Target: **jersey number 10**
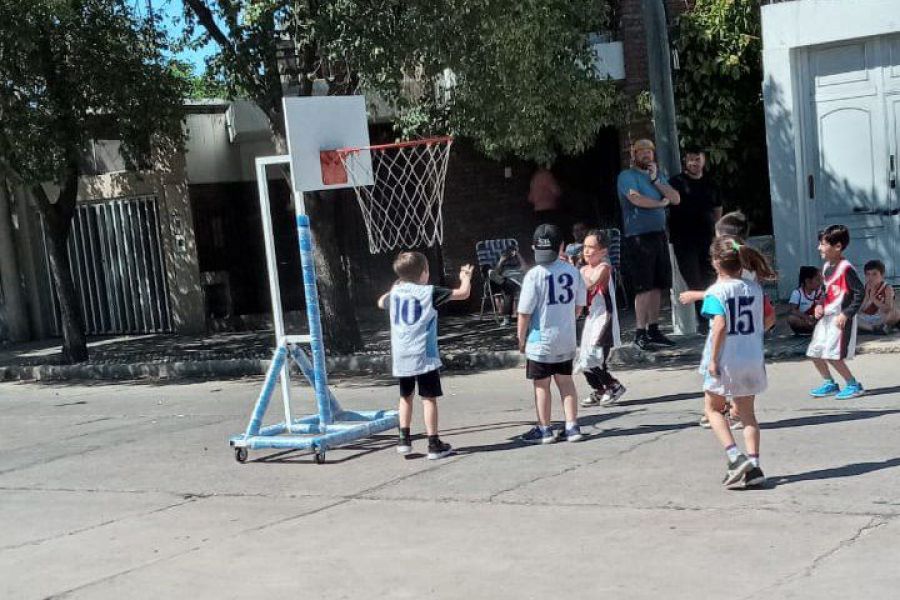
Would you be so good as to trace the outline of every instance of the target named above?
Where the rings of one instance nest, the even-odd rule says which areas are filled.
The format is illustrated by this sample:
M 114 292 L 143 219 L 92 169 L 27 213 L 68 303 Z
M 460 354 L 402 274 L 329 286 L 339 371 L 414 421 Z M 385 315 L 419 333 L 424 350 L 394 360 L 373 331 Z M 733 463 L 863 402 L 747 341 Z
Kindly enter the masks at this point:
M 415 324 L 421 318 L 423 311 L 421 304 L 416 298 L 404 298 L 392 296 L 394 317 L 394 324 L 399 325 L 404 324 L 410 326 Z

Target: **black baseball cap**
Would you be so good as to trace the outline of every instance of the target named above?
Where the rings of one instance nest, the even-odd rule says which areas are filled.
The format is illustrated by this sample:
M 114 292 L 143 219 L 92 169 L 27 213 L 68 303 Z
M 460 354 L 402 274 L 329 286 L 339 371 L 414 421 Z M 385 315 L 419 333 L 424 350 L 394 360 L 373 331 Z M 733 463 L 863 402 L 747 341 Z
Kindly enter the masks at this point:
M 563 237 L 561 232 L 557 226 L 552 224 L 541 224 L 536 229 L 533 236 L 533 241 L 534 259 L 537 264 L 548 264 L 553 262 L 558 259 L 560 248 L 563 242 Z

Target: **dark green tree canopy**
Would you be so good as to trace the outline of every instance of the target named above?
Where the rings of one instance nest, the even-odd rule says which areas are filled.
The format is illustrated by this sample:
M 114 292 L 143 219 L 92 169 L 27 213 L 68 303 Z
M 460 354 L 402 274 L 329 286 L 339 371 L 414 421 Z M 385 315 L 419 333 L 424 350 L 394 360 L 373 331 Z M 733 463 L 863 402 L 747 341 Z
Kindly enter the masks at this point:
M 677 74 L 676 93 L 680 132 L 683 145 L 705 148 L 714 175 L 721 186 L 728 208 L 741 208 L 750 215 L 756 226 L 767 232 L 770 227 L 770 210 L 764 115 L 762 96 L 761 27 L 759 2 L 755 0 L 697 0 L 693 9 L 680 17 L 676 40 L 681 60 L 681 69 Z
M 132 11 L 133 3 L 121 0 L 0 0 L 0 158 L 28 184 L 46 180 L 62 181 L 62 173 L 74 163 L 91 138 L 120 139 L 126 160 L 133 164 L 148 152 L 152 138 L 154 144 L 181 142 L 182 103 L 188 84 L 174 72 L 165 56 L 165 36 L 148 22 L 138 21 Z
M 253 0 L 185 0 L 189 22 L 202 25 L 200 43 L 213 39 L 223 50 L 210 60 L 210 66 L 228 81 L 235 94 L 245 94 L 277 113 L 281 83 L 276 66 L 276 38 L 292 42 L 301 95 L 309 93 L 312 80 L 327 80 L 330 94 L 377 92 L 397 106 L 399 112 L 398 129 L 406 136 L 448 132 L 474 139 L 491 156 L 509 155 L 541 161 L 551 160 L 560 152 L 575 153 L 590 145 L 599 129 L 616 121 L 618 96 L 614 84 L 595 77 L 589 35 L 604 30 L 609 11 L 605 2 L 594 0 Z M 447 73 L 453 89 L 441 90 L 434 84 Z

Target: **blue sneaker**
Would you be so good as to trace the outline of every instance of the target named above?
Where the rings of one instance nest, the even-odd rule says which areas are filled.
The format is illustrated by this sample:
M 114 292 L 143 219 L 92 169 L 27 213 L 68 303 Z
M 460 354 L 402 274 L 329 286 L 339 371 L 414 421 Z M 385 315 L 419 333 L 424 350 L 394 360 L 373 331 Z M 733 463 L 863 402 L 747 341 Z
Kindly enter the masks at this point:
M 577 424 L 570 428 L 566 428 L 564 432 L 565 439 L 570 442 L 577 442 L 582 440 L 583 436 L 580 430 L 580 426 Z
M 818 398 L 830 396 L 837 394 L 840 390 L 838 384 L 833 381 L 826 380 L 822 385 L 810 391 L 810 396 Z
M 556 437 L 551 429 L 542 430 L 539 426 L 535 426 L 520 437 L 523 442 L 533 444 L 549 444 L 556 441 Z
M 834 398 L 838 400 L 845 400 L 865 395 L 865 391 L 862 385 L 855 381 L 854 383 L 845 385 L 844 389 L 839 392 Z

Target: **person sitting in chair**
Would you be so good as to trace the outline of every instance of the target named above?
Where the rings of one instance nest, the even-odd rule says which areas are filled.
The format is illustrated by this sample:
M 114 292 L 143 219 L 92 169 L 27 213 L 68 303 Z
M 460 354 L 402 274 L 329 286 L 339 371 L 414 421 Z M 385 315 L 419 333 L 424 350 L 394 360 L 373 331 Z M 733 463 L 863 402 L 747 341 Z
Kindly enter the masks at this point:
M 524 260 L 515 248 L 507 248 L 502 254 L 489 274 L 492 288 L 498 289 L 502 297 L 498 311 L 501 316 L 501 324 L 506 325 L 512 318 L 515 306 L 515 301 L 519 294 L 527 266 Z

